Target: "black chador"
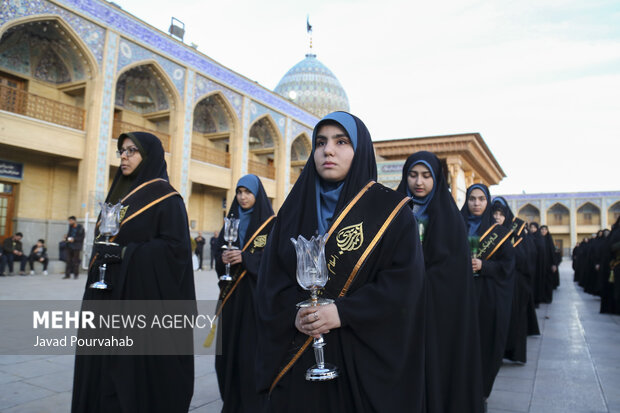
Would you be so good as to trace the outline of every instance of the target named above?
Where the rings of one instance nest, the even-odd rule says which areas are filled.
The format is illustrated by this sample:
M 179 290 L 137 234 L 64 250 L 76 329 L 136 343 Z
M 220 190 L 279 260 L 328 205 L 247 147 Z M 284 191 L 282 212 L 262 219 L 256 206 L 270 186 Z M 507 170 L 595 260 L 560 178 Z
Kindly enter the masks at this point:
M 479 332 L 472 268 L 466 228 L 461 215 L 448 188 L 439 159 L 433 153 L 422 151 L 410 156 L 405 163 L 402 178 L 397 191 L 412 197 L 415 207 L 413 211 L 418 221 L 423 245 L 427 284 L 426 327 L 426 358 L 427 412 L 468 412 L 477 413 L 482 411 L 482 385 Z M 410 170 L 420 163 L 431 172 L 433 179 L 433 190 L 423 198 L 413 196 L 408 181 Z
M 530 234 L 536 253 L 536 276 L 534 282 L 534 286 L 533 290 L 535 302 L 537 305 L 541 303 L 551 303 L 553 297 L 548 294 L 548 289 L 546 286 L 548 283 L 548 274 L 547 269 L 552 266 L 550 254 L 547 254 L 547 249 L 545 245 L 545 241 L 541 233 L 539 224 L 535 222 L 530 222 Z
M 509 328 L 511 306 L 514 286 L 514 269 L 515 263 L 514 250 L 509 240 L 511 234 L 509 230 L 492 222 L 491 211 L 491 198 L 488 188 L 481 184 L 474 184 L 467 189 L 466 202 L 461 211 L 468 229 L 468 235 L 478 240 L 477 256 L 482 262 L 481 270 L 474 275 L 476 291 L 478 298 L 478 308 L 482 362 L 483 394 L 486 398 L 490 395 L 495 378 L 499 370 L 503 356 Z M 480 189 L 486 200 L 486 205 L 481 215 L 475 215 L 468 206 L 472 198 L 472 191 Z
M 257 367 L 258 387 L 267 402 L 266 411 L 276 412 L 311 411 L 340 412 L 422 412 L 424 399 L 424 272 L 422 251 L 414 218 L 407 206 L 408 198 L 372 181 L 376 179 L 376 165 L 370 134 L 361 120 L 345 112 L 335 112 L 320 121 L 314 129 L 312 154 L 280 210 L 262 260 L 257 287 L 258 331 Z M 308 299 L 310 293 L 298 286 L 296 279 L 296 254 L 290 239 L 302 235 L 309 240 L 318 230 L 319 234 L 330 233 L 325 250 L 330 277 L 322 296 L 335 299 L 340 326 L 325 334 L 325 359 L 340 369 L 339 377 L 331 381 L 313 382 L 305 380 L 305 371 L 315 363 L 311 338 L 295 327 L 297 316 L 296 303 Z M 315 161 L 335 148 L 331 146 L 332 132 L 324 132 L 329 126 L 339 129 L 337 145 L 352 145 L 354 152 L 341 181 L 332 182 L 322 179 Z M 344 158 L 325 159 L 330 170 L 340 170 Z M 318 141 L 323 133 L 328 134 L 326 141 Z
M 237 195 L 232 202 L 228 216 L 240 219 L 238 240 L 232 244 L 241 251 L 242 262 L 231 266 L 230 272 L 233 281 L 219 281 L 220 290 L 218 314 L 218 349 L 215 364 L 221 397 L 223 402 L 222 412 L 246 412 L 251 413 L 259 411 L 259 401 L 256 386 L 256 376 L 254 371 L 256 351 L 256 337 L 255 290 L 261 257 L 275 218 L 273 210 L 260 180 L 254 175 L 246 175 L 240 179 L 236 187 L 239 195 L 243 187 L 254 196 L 255 202 L 250 208 L 243 209 L 239 203 Z M 228 245 L 224 239 L 224 226 L 220 231 L 216 254 L 216 270 L 219 276 L 225 274 L 225 265 L 222 261 L 222 246 Z
M 523 363 L 527 362 L 527 337 L 529 333 L 538 331 L 538 324 L 536 318 L 530 280 L 532 275 L 533 267 L 525 231 L 526 222 L 514 216 L 503 197 L 495 197 L 493 203 L 493 211 L 494 215 L 499 212 L 505 219 L 501 225 L 511 232 L 510 241 L 514 247 L 515 257 L 515 280 L 509 330 L 504 357 L 510 360 Z
M 183 199 L 168 182 L 163 147 L 158 138 L 148 133 L 134 132 L 119 136 L 118 149 L 128 138 L 138 148 L 142 161 L 131 175 L 124 176 L 119 168 L 105 202 L 123 204 L 120 232 L 114 239 L 123 253 L 116 255 L 108 251 L 103 251 L 95 244 L 83 300 L 192 300 L 195 307 L 195 295 L 187 215 Z M 142 355 L 104 355 L 98 356 L 76 355 L 72 407 L 72 413 L 143 412 L 187 412 L 192 398 L 194 379 L 193 355 L 156 356 Z M 106 281 L 112 285 L 111 291 L 91 289 L 87 287 L 99 278 L 98 265 L 111 257 L 116 259 L 107 263 Z M 98 227 L 94 236 L 99 237 Z M 191 346 L 191 334 L 188 339 Z

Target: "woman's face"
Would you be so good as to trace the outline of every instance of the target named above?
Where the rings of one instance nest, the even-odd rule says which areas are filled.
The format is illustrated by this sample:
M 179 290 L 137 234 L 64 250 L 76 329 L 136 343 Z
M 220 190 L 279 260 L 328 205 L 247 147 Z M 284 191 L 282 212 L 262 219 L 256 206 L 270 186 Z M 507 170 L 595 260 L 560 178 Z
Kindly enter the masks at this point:
M 254 205 L 256 200 L 254 194 L 245 187 L 238 187 L 236 191 L 236 198 L 238 203 L 242 209 L 246 210 L 252 208 Z
M 472 215 L 477 216 L 481 216 L 485 210 L 487 205 L 487 201 L 486 197 L 484 193 L 481 189 L 477 188 L 472 190 L 468 199 L 467 200 L 469 210 Z
M 431 171 L 423 164 L 420 163 L 413 166 L 413 167 L 410 171 L 407 179 L 408 185 L 410 191 L 415 197 L 422 198 L 428 195 L 433 189 L 434 183 Z
M 540 230 L 542 236 L 546 236 L 548 234 L 548 230 L 547 227 L 541 227 Z
M 131 139 L 125 138 L 122 144 L 120 151 L 121 152 L 120 159 L 120 168 L 123 175 L 127 176 L 132 174 L 140 164 L 142 162 L 142 158 L 140 153 L 138 149 Z
M 339 182 L 345 179 L 351 166 L 354 155 L 354 149 L 351 141 L 343 129 L 334 125 L 322 125 L 316 135 L 314 158 L 315 165 L 317 172 L 322 179 L 331 182 Z
M 496 210 L 493 214 L 493 218 L 494 218 L 496 223 L 502 226 L 505 221 L 505 217 L 501 211 L 500 210 Z

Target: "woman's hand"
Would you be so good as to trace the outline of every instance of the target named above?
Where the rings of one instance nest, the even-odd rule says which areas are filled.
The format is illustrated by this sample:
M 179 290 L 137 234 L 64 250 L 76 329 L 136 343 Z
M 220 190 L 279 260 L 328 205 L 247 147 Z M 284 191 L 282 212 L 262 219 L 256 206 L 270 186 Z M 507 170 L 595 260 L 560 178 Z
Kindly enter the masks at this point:
M 222 262 L 225 264 L 229 264 L 233 265 L 238 264 L 242 262 L 242 252 L 239 250 L 227 250 L 222 253 Z
M 317 338 L 322 334 L 328 333 L 332 329 L 339 328 L 341 325 L 337 307 L 334 303 L 323 306 L 302 308 L 298 310 L 295 321 L 295 327 L 302 333 Z
M 474 272 L 478 272 L 481 270 L 482 266 L 482 262 L 481 260 L 476 258 L 472 258 L 472 269 Z

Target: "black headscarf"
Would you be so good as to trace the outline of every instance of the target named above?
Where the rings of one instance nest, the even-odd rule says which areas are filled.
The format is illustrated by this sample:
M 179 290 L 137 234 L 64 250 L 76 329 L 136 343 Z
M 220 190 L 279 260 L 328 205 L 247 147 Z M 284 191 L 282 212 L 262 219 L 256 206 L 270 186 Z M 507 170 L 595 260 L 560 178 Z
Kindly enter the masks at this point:
M 124 141 L 127 137 L 136 145 L 142 158 L 142 162 L 138 166 L 131 174 L 127 176 L 123 175 L 121 168 L 118 169 L 105 201 L 114 204 L 116 203 L 139 185 L 156 178 L 161 178 L 168 181 L 167 167 L 164 155 L 164 150 L 161 141 L 156 136 L 146 132 L 128 132 L 120 135 L 117 142 L 117 147 L 120 151 Z
M 495 223 L 492 217 L 491 210 L 492 209 L 491 196 L 488 187 L 483 184 L 478 183 L 470 186 L 467 190 L 465 203 L 461 209 L 461 213 L 465 220 L 465 223 L 468 229 L 468 233 L 472 231 L 472 228 L 476 227 L 475 234 L 480 235 L 484 234 L 489 227 Z M 469 211 L 468 202 L 471 192 L 475 189 L 481 189 L 487 200 L 487 205 L 481 216 L 475 216 Z
M 501 211 L 502 215 L 504 215 L 505 219 L 502 225 L 503 226 L 509 229 L 512 227 L 512 223 L 514 219 L 514 215 L 504 197 L 498 196 L 493 199 L 492 210 L 493 213 L 497 210 Z
M 249 224 L 245 232 L 245 237 L 243 240 L 239 239 L 233 244 L 242 248 L 263 222 L 274 214 L 270 201 L 259 178 L 255 175 L 249 174 L 241 178 L 238 182 L 236 189 L 240 187 L 245 187 L 252 192 L 255 197 L 255 203 L 252 209 Z M 239 210 L 241 209 L 235 195 L 232 202 L 227 216 L 232 217 L 239 218 Z M 219 233 L 218 240 L 218 248 L 225 244 L 224 237 L 224 227 L 222 227 Z M 256 184 L 255 188 L 248 188 L 252 184 L 242 184 L 248 179 Z
M 429 167 L 434 178 L 433 187 L 424 214 L 428 216 L 428 221 L 424 235 L 423 247 L 426 271 L 430 295 L 427 306 L 427 388 L 427 402 L 432 411 L 452 412 L 469 411 L 482 411 L 482 383 L 480 367 L 479 337 L 474 288 L 469 247 L 467 239 L 467 231 L 461 215 L 449 190 L 439 159 L 432 153 L 425 151 L 413 153 L 406 161 L 402 171 L 402 179 L 397 189 L 401 193 L 408 194 L 408 175 L 411 168 L 420 162 Z M 430 386 L 440 386 L 434 392 Z M 430 359 L 436 367 L 429 366 Z M 431 332 L 435 334 L 436 340 L 431 336 Z M 461 373 L 455 375 L 455 370 Z

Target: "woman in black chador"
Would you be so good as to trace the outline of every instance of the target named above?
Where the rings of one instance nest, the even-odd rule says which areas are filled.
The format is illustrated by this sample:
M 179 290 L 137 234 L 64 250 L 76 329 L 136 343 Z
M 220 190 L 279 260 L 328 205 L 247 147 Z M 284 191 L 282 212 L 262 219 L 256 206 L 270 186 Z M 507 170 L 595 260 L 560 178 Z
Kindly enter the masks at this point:
M 536 252 L 536 276 L 535 276 L 533 292 L 536 305 L 543 303 L 551 303 L 552 299 L 552 294 L 549 294 L 550 289 L 546 286 L 550 285 L 550 281 L 548 275 L 548 269 L 550 269 L 552 264 L 551 257 L 547 252 L 546 242 L 541 233 L 539 224 L 536 222 L 530 222 L 529 226 L 530 232 L 530 236 Z
M 509 330 L 504 357 L 515 362 L 526 363 L 527 359 L 527 337 L 532 332 L 539 332 L 538 325 L 535 314 L 534 303 L 531 288 L 531 274 L 535 271 L 534 264 L 528 244 L 530 240 L 525 236 L 525 222 L 514 216 L 507 203 L 503 197 L 496 197 L 493 201 L 492 211 L 495 222 L 510 231 L 512 235 L 509 239 L 513 245 L 515 254 L 515 280 Z
M 405 163 L 398 191 L 412 198 L 414 215 L 417 219 L 423 246 L 427 283 L 426 328 L 427 332 L 426 359 L 429 365 L 426 371 L 427 395 L 427 412 L 442 412 L 477 413 L 482 412 L 482 385 L 478 320 L 467 233 L 462 217 L 448 188 L 440 161 L 434 154 L 422 150 L 410 156 Z
M 311 156 L 280 210 L 262 260 L 257 287 L 258 331 L 257 368 L 258 388 L 267 401 L 266 412 L 421 412 L 424 406 L 424 262 L 415 220 L 408 205 L 409 199 L 390 189 L 376 183 L 376 164 L 370 134 L 361 120 L 345 112 L 335 112 L 322 119 L 313 131 Z M 330 234 L 324 251 L 330 278 L 321 296 L 335 300 L 334 304 L 297 310 L 296 303 L 308 299 L 310 293 L 298 286 L 296 279 L 296 253 L 290 239 L 302 235 L 307 239 L 317 234 Z M 325 360 L 339 367 L 339 377 L 322 382 L 305 381 L 305 373 L 315 362 L 311 338 L 323 333 L 325 341 Z
M 216 271 L 220 276 L 226 273 L 226 264 L 231 263 L 230 273 L 233 281 L 219 281 L 220 291 L 218 314 L 221 320 L 219 334 L 218 349 L 215 363 L 220 392 L 223 403 L 222 412 L 244 412 L 253 413 L 259 411 L 256 387 L 256 376 L 254 372 L 256 344 L 255 290 L 262 252 L 274 221 L 274 213 L 261 182 L 256 175 L 246 175 L 239 180 L 236 187 L 236 195 L 227 216 L 239 219 L 238 238 L 233 244 L 237 249 L 221 249 L 227 244 L 224 238 L 224 227 L 220 231 L 216 253 Z
M 499 370 L 503 356 L 508 333 L 514 285 L 514 273 L 515 261 L 514 250 L 509 240 L 511 232 L 507 229 L 493 222 L 491 215 L 491 198 L 488 188 L 482 184 L 474 184 L 467 189 L 466 202 L 461 211 L 468 229 L 468 233 L 472 244 L 477 243 L 476 256 L 471 260 L 478 300 L 478 308 L 482 362 L 483 394 L 485 398 L 490 395 L 495 378 Z
M 187 216 L 183 199 L 168 182 L 162 143 L 153 135 L 141 131 L 120 135 L 118 142 L 120 165 L 106 199 L 109 204 L 123 203 L 120 231 L 113 241 L 120 246 L 105 246 L 94 244 L 84 301 L 89 300 L 188 300 L 195 310 L 195 294 Z M 72 408 L 72 413 L 145 412 L 187 412 L 193 395 L 194 373 L 193 356 L 189 355 L 80 355 L 76 355 Z M 113 287 L 110 291 L 87 288 L 99 278 L 99 265 L 107 263 L 106 281 Z M 101 239 L 97 225 L 95 240 Z M 191 347 L 191 333 L 188 339 Z
M 559 266 L 562 260 L 562 253 L 556 247 L 551 234 L 547 225 L 543 225 L 539 228 L 545 244 L 545 250 L 550 264 L 547 269 L 547 274 L 546 295 L 552 298 L 553 294 L 553 290 L 560 286 Z

